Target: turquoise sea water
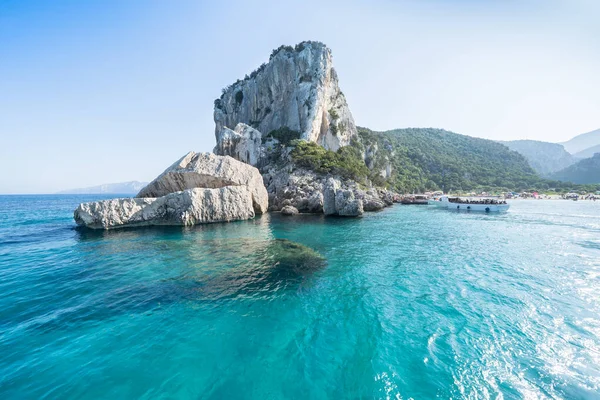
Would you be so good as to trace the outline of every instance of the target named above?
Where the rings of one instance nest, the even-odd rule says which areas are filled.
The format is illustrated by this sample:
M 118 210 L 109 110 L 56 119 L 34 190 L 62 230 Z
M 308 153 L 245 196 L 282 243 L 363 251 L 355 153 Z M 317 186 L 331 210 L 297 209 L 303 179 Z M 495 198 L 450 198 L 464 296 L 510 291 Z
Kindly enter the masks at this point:
M 419 206 L 397 206 L 356 219 L 326 219 L 320 216 L 287 217 L 271 214 L 250 221 L 185 228 L 151 228 L 102 232 L 75 230 L 71 212 L 80 201 L 96 200 L 102 196 L 0 196 L 0 399 L 169 398 L 192 399 L 459 398 L 537 398 L 600 399 L 600 202 L 516 201 L 505 215 L 465 214 Z

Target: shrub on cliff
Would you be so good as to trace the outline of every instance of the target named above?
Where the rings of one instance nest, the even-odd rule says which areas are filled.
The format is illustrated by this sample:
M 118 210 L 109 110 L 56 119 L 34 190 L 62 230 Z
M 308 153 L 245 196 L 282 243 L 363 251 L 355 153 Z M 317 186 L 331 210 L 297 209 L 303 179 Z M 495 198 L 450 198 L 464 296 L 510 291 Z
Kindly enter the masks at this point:
M 301 135 L 301 133 L 284 126 L 272 131 L 265 137 L 263 137 L 263 143 L 267 138 L 271 137 L 279 141 L 281 144 L 288 145 L 294 140 L 299 139 Z
M 331 174 L 361 182 L 368 176 L 369 172 L 360 155 L 358 150 L 351 146 L 342 147 L 336 152 L 325 149 L 314 142 L 310 142 L 298 140 L 291 143 L 295 146 L 291 153 L 291 156 L 296 165 L 306 168 L 320 174 Z

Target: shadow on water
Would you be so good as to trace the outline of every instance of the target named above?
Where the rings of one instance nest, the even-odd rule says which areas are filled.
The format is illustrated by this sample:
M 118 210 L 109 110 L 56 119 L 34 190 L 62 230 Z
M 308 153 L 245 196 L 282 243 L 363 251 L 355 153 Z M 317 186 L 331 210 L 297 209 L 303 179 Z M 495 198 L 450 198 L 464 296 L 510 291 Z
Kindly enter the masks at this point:
M 141 314 L 174 304 L 186 302 L 215 309 L 230 300 L 254 301 L 279 296 L 302 289 L 313 274 L 326 266 L 326 259 L 311 248 L 285 239 L 262 239 L 229 237 L 230 229 L 222 224 L 217 227 L 207 229 L 172 227 L 157 227 L 109 231 L 78 230 L 78 240 L 91 244 L 94 249 L 87 254 L 95 260 L 114 257 L 113 248 L 120 248 L 117 258 L 111 262 L 99 263 L 76 284 L 85 286 L 78 289 L 89 292 L 90 296 L 65 312 L 57 313 L 56 318 L 40 320 L 29 327 L 44 330 L 63 329 L 70 326 L 101 321 L 125 314 Z M 138 255 L 150 259 L 146 266 L 139 266 Z M 256 226 L 250 232 L 257 234 Z M 239 226 L 233 230 L 240 234 Z M 128 258 L 133 264 L 126 264 Z

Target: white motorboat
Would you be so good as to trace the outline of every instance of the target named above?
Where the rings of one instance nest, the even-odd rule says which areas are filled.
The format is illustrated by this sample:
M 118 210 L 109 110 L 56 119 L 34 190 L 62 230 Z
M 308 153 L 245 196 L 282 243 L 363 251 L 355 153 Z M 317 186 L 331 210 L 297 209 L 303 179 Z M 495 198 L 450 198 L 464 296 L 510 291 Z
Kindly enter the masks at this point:
M 508 210 L 510 206 L 504 199 L 489 197 L 449 197 L 445 195 L 436 200 L 432 198 L 429 203 L 433 205 L 446 208 L 450 210 L 486 212 L 486 213 L 493 212 L 504 212 Z

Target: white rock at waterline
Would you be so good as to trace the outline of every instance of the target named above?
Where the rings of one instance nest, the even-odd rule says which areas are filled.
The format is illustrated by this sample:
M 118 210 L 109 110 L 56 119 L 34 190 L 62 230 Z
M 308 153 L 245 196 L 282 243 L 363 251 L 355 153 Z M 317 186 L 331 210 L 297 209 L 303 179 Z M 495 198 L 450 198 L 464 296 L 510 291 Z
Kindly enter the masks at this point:
M 80 204 L 74 212 L 74 219 L 78 225 L 94 229 L 106 229 L 155 225 L 182 225 L 187 226 L 205 223 L 224 222 L 249 219 L 255 216 L 252 198 L 253 194 L 247 186 L 228 186 L 221 188 L 210 189 L 204 188 L 195 188 L 168 194 L 158 198 L 121 198 Z

